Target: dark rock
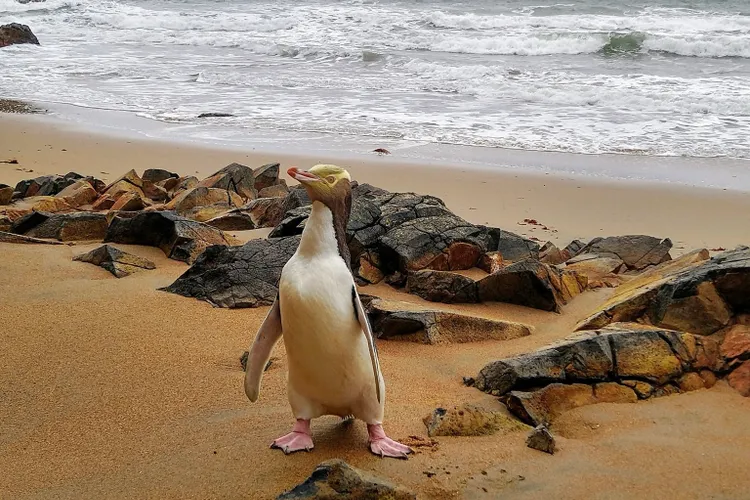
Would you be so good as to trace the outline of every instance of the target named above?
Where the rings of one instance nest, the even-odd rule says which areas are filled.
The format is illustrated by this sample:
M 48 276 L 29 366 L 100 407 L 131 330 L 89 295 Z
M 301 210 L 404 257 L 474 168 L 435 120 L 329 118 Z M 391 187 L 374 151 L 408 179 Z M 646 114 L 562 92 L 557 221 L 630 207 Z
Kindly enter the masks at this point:
M 52 196 L 56 195 L 68 186 L 75 183 L 82 176 L 74 177 L 69 174 L 67 176 L 53 175 L 48 175 L 21 181 L 17 184 L 14 191 L 18 193 L 18 197 L 23 198 L 35 196 Z
M 236 163 L 233 163 L 221 169 L 211 176 L 205 179 L 198 184 L 199 187 L 215 188 L 234 192 L 246 200 L 256 199 L 257 195 L 257 191 L 255 188 L 255 180 L 253 170 L 247 166 Z
M 45 220 L 24 232 L 25 235 L 34 238 L 52 238 L 64 241 L 102 240 L 107 231 L 107 220 L 104 214 L 89 212 L 75 212 L 77 213 L 54 214 L 50 214 Z M 44 214 L 36 219 L 38 220 L 49 214 Z M 33 221 L 31 217 L 27 222 Z
M 263 189 L 276 185 L 280 183 L 279 175 L 280 171 L 280 163 L 272 163 L 261 166 L 254 170 L 254 189 L 259 192 Z
M 85 254 L 74 257 L 72 260 L 90 263 L 101 267 L 107 270 L 118 278 L 128 276 L 136 272 L 144 270 L 151 270 L 156 268 L 154 263 L 146 259 L 123 251 L 109 245 L 103 245 Z
M 289 193 L 289 189 L 284 181 L 280 181 L 280 183 L 270 186 L 264 188 L 259 190 L 258 195 L 260 198 L 283 198 Z
M 202 113 L 198 115 L 198 118 L 216 118 L 231 117 L 236 116 L 230 113 L 218 112 L 205 112 L 207 113 Z
M 540 260 L 540 248 L 537 242 L 511 232 L 495 228 L 490 228 L 489 233 L 494 241 L 488 251 L 497 251 L 501 254 L 503 261 L 516 262 L 528 259 Z
M 560 312 L 560 308 L 564 305 L 573 297 L 581 293 L 586 288 L 585 280 L 581 280 L 576 274 L 563 271 L 535 260 L 527 259 L 507 266 L 492 274 L 478 281 L 478 292 L 479 300 L 483 302 L 492 301 L 511 303 L 548 311 Z
M 550 432 L 546 425 L 542 424 L 532 430 L 527 437 L 526 443 L 527 447 L 541 451 L 550 454 L 554 454 L 556 446 L 556 443 L 554 437 Z
M 588 253 L 602 256 L 615 255 L 627 265 L 629 269 L 642 270 L 649 266 L 660 264 L 672 259 L 669 252 L 672 246 L 671 240 L 641 235 L 629 235 L 603 238 L 596 238 L 577 253 Z
M 41 224 L 50 218 L 54 214 L 38 211 L 33 211 L 26 214 L 15 220 L 12 224 L 10 230 L 11 233 L 20 234 L 26 234 L 27 232 Z
M 614 324 L 600 330 L 583 332 L 562 342 L 541 350 L 489 363 L 480 372 L 476 379 L 475 388 L 500 396 L 512 390 L 525 390 L 553 383 L 593 383 L 631 379 L 648 381 L 658 384 L 664 384 L 681 376 L 683 372 L 695 368 L 701 368 L 701 359 L 697 354 L 696 339 L 693 335 L 634 324 Z
M 207 248 L 213 245 L 224 246 L 235 244 L 233 239 L 216 228 L 182 217 L 172 212 L 166 211 L 140 212 L 132 218 L 128 218 L 118 215 L 113 218 L 107 231 L 104 241 L 116 243 L 144 245 L 158 247 L 170 258 L 181 261 L 191 263 Z
M 580 323 L 578 329 L 598 328 L 613 322 L 632 321 L 641 321 L 667 328 L 675 328 L 697 334 L 708 335 L 720 329 L 728 323 L 732 314 L 750 313 L 750 247 L 740 247 L 704 261 L 705 251 L 692 252 L 672 262 L 668 262 L 642 275 L 618 289 L 618 293 L 607 302 L 601 310 Z
M 291 187 L 288 194 L 285 198 L 283 206 L 283 213 L 285 214 L 293 209 L 310 205 L 311 201 L 307 192 L 303 186 L 298 185 Z
M 443 270 L 455 270 L 468 269 L 475 266 L 481 255 L 487 251 L 491 244 L 491 239 L 485 230 L 473 225 L 454 215 L 442 215 L 417 218 L 403 223 L 386 232 L 380 239 L 380 254 L 387 271 L 399 271 L 406 272 L 424 269 Z
M 309 205 L 292 209 L 285 212 L 284 217 L 274 228 L 269 235 L 269 238 L 280 238 L 298 235 L 302 233 L 306 222 L 311 212 L 311 208 Z
M 276 500 L 295 500 L 299 499 L 322 500 L 376 500 L 380 499 L 397 500 L 413 500 L 417 498 L 415 494 L 400 486 L 395 485 L 383 479 L 376 477 L 369 473 L 352 467 L 342 460 L 334 459 L 323 462 L 317 466 L 309 478 L 289 491 L 278 496 Z
M 458 343 L 489 340 L 506 340 L 531 335 L 531 327 L 518 323 L 483 318 L 455 313 L 431 310 L 413 310 L 409 304 L 395 301 L 385 301 L 372 297 L 362 297 L 363 304 L 367 312 L 374 335 L 379 338 L 408 340 L 431 344 L 446 343 Z
M 151 169 L 146 169 L 141 177 L 142 180 L 150 182 L 154 184 L 164 181 L 171 178 L 179 178 L 178 174 L 162 169 L 149 168 Z
M 567 257 L 566 260 L 571 258 L 579 254 L 587 244 L 580 240 L 574 240 L 566 246 L 562 251 L 563 255 Z
M 224 231 L 240 231 L 257 229 L 249 213 L 246 212 L 240 209 L 233 209 L 233 210 L 208 220 L 204 223 L 208 225 Z
M 16 23 L 12 23 L 0 26 L 0 47 L 3 47 L 15 44 L 32 44 L 39 45 L 38 39 L 27 25 Z
M 406 286 L 406 291 L 429 301 L 447 303 L 475 303 L 479 301 L 477 284 L 473 279 L 456 273 L 442 271 L 422 270 L 409 273 Z
M 300 237 L 292 237 L 269 240 L 252 240 L 242 246 L 234 247 L 210 247 L 196 260 L 192 267 L 164 290 L 172 293 L 204 300 L 220 307 L 237 308 L 271 305 L 278 292 L 278 284 L 283 267 L 295 252 L 299 243 Z

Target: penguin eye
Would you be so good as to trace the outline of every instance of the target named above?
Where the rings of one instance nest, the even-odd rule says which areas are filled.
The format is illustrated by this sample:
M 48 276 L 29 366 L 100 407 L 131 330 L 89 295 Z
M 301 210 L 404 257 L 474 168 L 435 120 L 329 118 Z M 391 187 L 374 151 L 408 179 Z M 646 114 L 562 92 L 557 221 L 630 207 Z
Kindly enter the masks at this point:
M 335 179 L 336 180 L 334 176 L 327 176 L 326 179 L 329 184 L 331 184 L 335 183 Z

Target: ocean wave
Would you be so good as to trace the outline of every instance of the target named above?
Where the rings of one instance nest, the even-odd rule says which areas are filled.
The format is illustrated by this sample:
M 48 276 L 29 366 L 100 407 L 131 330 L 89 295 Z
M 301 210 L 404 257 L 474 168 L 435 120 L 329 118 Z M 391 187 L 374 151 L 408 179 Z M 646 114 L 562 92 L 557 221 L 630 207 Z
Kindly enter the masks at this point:
M 41 13 L 64 9 L 79 7 L 86 4 L 86 0 L 46 0 L 42 2 L 37 2 L 31 1 L 26 3 L 22 3 L 17 0 L 0 0 L 0 14 L 21 13 Z

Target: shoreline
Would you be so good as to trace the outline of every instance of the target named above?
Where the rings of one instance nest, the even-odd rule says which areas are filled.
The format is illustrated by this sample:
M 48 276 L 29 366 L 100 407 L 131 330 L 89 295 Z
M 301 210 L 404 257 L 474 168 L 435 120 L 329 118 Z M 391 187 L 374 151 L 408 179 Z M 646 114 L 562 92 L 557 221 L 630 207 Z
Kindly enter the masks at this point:
M 13 185 L 21 180 L 42 175 L 74 171 L 110 182 L 130 169 L 163 168 L 181 174 L 205 178 L 232 161 L 255 166 L 279 161 L 284 171 L 292 165 L 310 166 L 316 163 L 334 162 L 348 168 L 355 179 L 393 191 L 410 191 L 439 197 L 456 213 L 472 223 L 491 225 L 564 247 L 570 240 L 625 234 L 644 234 L 673 239 L 676 254 L 696 248 L 731 248 L 750 241 L 750 198 L 745 192 L 693 187 L 662 183 L 606 180 L 489 168 L 477 169 L 455 163 L 421 162 L 402 158 L 399 154 L 381 157 L 374 154 L 353 156 L 343 159 L 324 153 L 302 154 L 298 151 L 270 153 L 251 149 L 217 147 L 139 137 L 124 137 L 86 129 L 46 115 L 0 114 L 0 123 L 6 139 L 0 147 L 0 160 L 18 159 L 19 165 L 0 164 L 0 182 Z M 540 226 L 523 224 L 524 219 L 536 219 Z
M 690 157 L 625 154 L 590 154 L 559 151 L 529 150 L 455 144 L 423 142 L 394 138 L 351 135 L 339 135 L 323 132 L 247 129 L 222 125 L 223 118 L 207 118 L 189 122 L 167 122 L 144 116 L 142 112 L 88 107 L 79 105 L 25 100 L 34 109 L 42 109 L 47 111 L 32 117 L 43 123 L 56 123 L 76 131 L 99 134 L 114 138 L 123 138 L 185 144 L 200 148 L 243 151 L 249 150 L 268 155 L 283 151 L 291 157 L 305 158 L 316 155 L 339 161 L 369 161 L 376 157 L 379 162 L 389 164 L 429 165 L 434 168 L 458 168 L 482 171 L 501 171 L 507 174 L 530 176 L 553 176 L 597 183 L 626 183 L 638 186 L 657 184 L 695 188 L 750 192 L 750 159 L 721 157 Z M 372 151 L 382 147 L 392 152 L 391 156 L 377 157 Z

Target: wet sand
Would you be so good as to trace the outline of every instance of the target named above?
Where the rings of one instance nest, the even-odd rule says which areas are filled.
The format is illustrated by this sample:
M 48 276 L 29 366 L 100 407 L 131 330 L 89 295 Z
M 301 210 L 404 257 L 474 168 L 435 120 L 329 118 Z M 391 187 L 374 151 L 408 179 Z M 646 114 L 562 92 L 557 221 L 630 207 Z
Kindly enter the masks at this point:
M 367 452 L 364 424 L 342 425 L 334 418 L 323 418 L 313 423 L 315 451 L 289 456 L 268 448 L 270 441 L 289 430 L 292 420 L 285 393 L 286 362 L 282 345 L 276 347 L 274 362 L 264 378 L 260 401 L 251 405 L 243 394 L 239 357 L 248 347 L 267 309 L 219 310 L 206 303 L 158 291 L 186 270 L 187 265 L 167 259 L 157 248 L 116 245 L 154 261 L 158 268 L 118 280 L 101 268 L 71 260 L 73 256 L 95 248 L 96 244 L 45 246 L 1 244 L 0 249 L 0 451 L 0 498 L 272 498 L 306 478 L 317 463 L 336 457 L 412 488 L 423 498 L 750 498 L 748 413 L 750 402 L 720 382 L 715 388 L 628 405 L 606 404 L 578 409 L 561 417 L 551 429 L 559 436 L 560 452 L 551 456 L 526 448 L 524 431 L 498 436 L 437 439 L 437 447 L 420 448 L 410 461 L 382 460 Z M 487 222 L 511 228 L 526 216 L 560 227 L 555 237 L 598 235 L 594 220 L 608 221 L 607 233 L 643 232 L 671 236 L 689 246 L 730 246 L 750 239 L 735 213 L 748 214 L 746 196 L 686 190 L 637 189 L 633 186 L 585 186 L 581 197 L 575 181 L 518 178 L 444 170 L 395 171 L 375 157 L 372 163 L 351 165 L 354 177 L 390 189 L 411 190 L 443 196 L 449 207 L 474 222 Z M 536 325 L 534 335 L 510 341 L 431 346 L 399 341 L 379 341 L 380 357 L 387 386 L 386 429 L 394 438 L 427 437 L 421 418 L 437 407 L 468 403 L 500 409 L 497 399 L 461 384 L 461 376 L 473 376 L 489 360 L 533 349 L 569 335 L 574 324 L 611 293 L 607 290 L 580 295 L 559 315 L 508 305 L 488 304 L 445 307 Z M 43 173 L 79 171 L 111 180 L 129 168 L 161 167 L 202 177 L 231 161 L 246 161 L 252 165 L 277 158 L 238 157 L 237 153 L 72 134 L 32 120 L 1 117 L 0 159 L 16 157 L 20 165 L 0 164 L 0 182 L 9 183 Z M 362 292 L 428 304 L 380 285 L 362 288 Z M 631 200 L 632 208 L 589 204 L 596 200 Z M 658 217 L 649 215 L 644 201 L 661 201 Z M 708 224 L 710 218 L 738 224 Z M 579 213 L 590 213 L 590 220 L 580 220 Z

